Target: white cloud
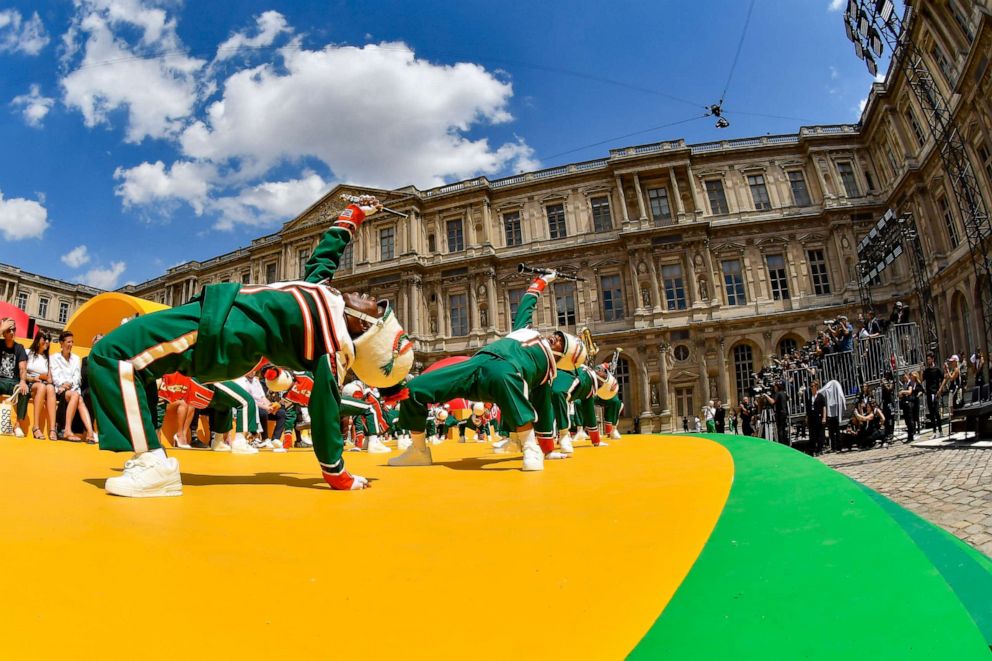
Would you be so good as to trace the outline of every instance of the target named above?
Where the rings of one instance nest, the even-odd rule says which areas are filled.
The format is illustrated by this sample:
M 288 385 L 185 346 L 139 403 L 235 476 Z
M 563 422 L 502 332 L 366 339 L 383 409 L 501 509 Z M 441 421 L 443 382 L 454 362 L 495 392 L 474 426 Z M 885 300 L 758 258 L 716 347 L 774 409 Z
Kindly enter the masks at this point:
M 7 241 L 14 241 L 31 238 L 41 238 L 49 224 L 45 207 L 39 202 L 22 198 L 16 198 L 4 199 L 2 191 L 0 191 L 0 232 Z
M 388 187 L 413 183 L 420 186 L 440 185 L 450 178 L 459 179 L 502 170 L 521 156 L 531 156 L 521 142 L 492 148 L 486 139 L 467 139 L 463 133 L 479 124 L 502 124 L 512 119 L 507 107 L 513 88 L 476 64 L 437 65 L 418 58 L 404 43 L 386 43 L 359 48 L 329 46 L 317 52 L 290 47 L 280 50 L 284 68 L 264 65 L 236 72 L 222 84 L 222 98 L 209 106 L 206 119 L 193 123 L 180 137 L 184 155 L 220 163 L 236 159 L 246 175 L 261 173 L 282 162 L 314 156 L 326 164 L 338 179 Z
M 88 249 L 86 245 L 81 245 L 74 248 L 60 258 L 61 261 L 68 266 L 75 269 L 79 268 L 90 261 L 90 257 L 88 253 Z
M 104 268 L 96 267 L 77 277 L 78 281 L 90 286 L 105 290 L 111 290 L 117 288 L 119 280 L 126 268 L 126 262 L 112 262 L 109 268 Z
M 218 47 L 215 59 L 221 61 L 232 58 L 241 50 L 245 48 L 263 48 L 271 45 L 281 33 L 292 33 L 292 28 L 288 25 L 283 15 L 275 11 L 267 11 L 256 17 L 257 34 L 251 38 L 244 32 L 235 33 Z
M 32 17 L 25 22 L 19 11 L 11 9 L 0 11 L 0 53 L 15 53 L 19 52 L 29 55 L 37 55 L 48 43 L 50 39 L 37 12 L 33 13 Z
M 40 128 L 44 119 L 54 104 L 55 99 L 48 97 L 42 96 L 40 92 L 40 86 L 36 84 L 30 84 L 29 93 L 24 95 L 19 95 L 12 100 L 11 106 L 20 111 L 26 124 L 35 128 Z
M 176 162 L 167 170 L 162 160 L 154 163 L 146 162 L 129 169 L 116 168 L 114 178 L 123 182 L 115 188 L 115 194 L 123 198 L 125 207 L 136 205 L 145 205 L 165 201 L 182 201 L 188 203 L 194 210 L 197 215 L 201 215 L 207 202 L 212 180 L 216 177 L 216 169 L 210 164 L 187 162 Z
M 196 73 L 204 67 L 205 61 L 187 56 L 175 31 L 175 19 L 169 20 L 163 9 L 146 7 L 140 0 L 76 0 L 77 10 L 72 27 L 64 38 L 66 62 L 69 72 L 61 81 L 66 106 L 80 110 L 87 126 L 92 127 L 108 122 L 108 114 L 121 108 L 127 111 L 126 142 L 139 143 L 146 137 L 161 138 L 173 135 L 182 129 L 197 101 Z M 136 30 L 141 34 L 130 43 L 123 35 Z M 83 53 L 81 60 L 76 56 L 81 49 Z
M 235 223 L 262 224 L 275 220 L 291 218 L 311 205 L 331 188 L 331 184 L 315 173 L 306 171 L 302 178 L 288 181 L 268 182 L 246 188 L 237 195 L 218 199 L 213 204 L 213 208 L 221 214 L 217 225 L 218 229 L 231 229 Z
M 836 67 L 832 66 L 827 67 L 829 68 L 830 77 L 833 81 L 834 80 L 838 79 L 840 76 L 839 72 Z
M 827 10 L 832 12 L 839 11 L 844 8 L 847 4 L 847 0 L 831 0 Z

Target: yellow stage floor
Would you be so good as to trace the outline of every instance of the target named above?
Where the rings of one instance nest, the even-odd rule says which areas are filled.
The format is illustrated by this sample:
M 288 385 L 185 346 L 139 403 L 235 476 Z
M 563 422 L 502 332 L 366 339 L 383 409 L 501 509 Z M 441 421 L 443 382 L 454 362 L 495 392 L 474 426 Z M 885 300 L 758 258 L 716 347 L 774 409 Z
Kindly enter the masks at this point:
M 435 467 L 389 468 L 386 455 L 346 454 L 347 468 L 374 481 L 366 492 L 334 493 L 323 484 L 311 451 L 239 456 L 201 451 L 172 451 L 181 463 L 185 493 L 181 498 L 127 499 L 105 495 L 102 482 L 120 469 L 126 457 L 75 444 L 0 437 L 3 572 L 0 581 L 0 658 L 13 659 L 287 658 L 304 654 L 323 659 L 416 658 L 618 659 L 627 654 L 651 626 L 692 565 L 721 512 L 733 478 L 732 457 L 721 445 L 700 438 L 629 436 L 603 449 L 578 444 L 573 460 L 548 462 L 544 473 L 521 473 L 519 456 L 493 455 L 488 445 L 447 443 L 434 447 Z

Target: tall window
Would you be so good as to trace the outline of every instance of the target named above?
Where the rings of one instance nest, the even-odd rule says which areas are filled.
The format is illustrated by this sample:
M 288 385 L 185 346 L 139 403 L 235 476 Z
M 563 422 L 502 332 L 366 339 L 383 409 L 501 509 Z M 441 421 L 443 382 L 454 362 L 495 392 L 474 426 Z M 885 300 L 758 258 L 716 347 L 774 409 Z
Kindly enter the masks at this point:
M 977 148 L 977 153 L 987 176 L 987 180 L 991 186 L 992 184 L 992 154 L 987 143 L 984 143 Z
M 242 274 L 241 279 L 242 284 L 246 285 L 250 283 L 251 275 L 250 277 L 250 272 L 246 272 Z M 348 246 L 350 249 L 350 244 Z
M 783 338 L 778 345 L 779 356 L 784 356 L 790 354 L 797 349 L 798 345 L 795 339 L 791 338 Z
M 613 225 L 608 197 L 604 196 L 590 199 L 594 227 L 594 231 L 599 232 L 608 231 L 613 229 Z
M 572 326 L 576 324 L 576 287 L 574 283 L 568 282 L 559 282 L 554 285 L 555 303 L 557 322 L 559 326 Z
M 448 252 L 456 252 L 464 250 L 464 245 L 463 224 L 461 219 L 447 220 L 446 225 Z
M 906 117 L 916 141 L 917 146 L 922 146 L 926 140 L 923 132 L 912 108 L 907 108 L 906 113 Z
M 733 353 L 735 376 L 735 383 L 737 395 L 737 400 L 741 401 L 743 397 L 748 395 L 751 382 L 751 377 L 754 371 L 753 354 L 751 347 L 745 344 L 741 344 L 734 347 Z
M 865 180 L 869 191 L 875 190 L 874 182 L 870 172 L 866 169 L 863 174 L 864 174 Z
M 767 258 L 767 265 L 772 294 L 775 300 L 788 300 L 790 296 L 788 284 L 786 268 L 783 255 L 769 255 Z
M 306 274 L 306 264 L 310 255 L 311 251 L 308 249 L 298 249 L 298 258 L 299 272 L 298 276 L 300 280 L 304 279 Z
M 803 172 L 799 170 L 793 170 L 788 172 L 788 176 L 795 205 L 800 207 L 811 206 L 811 201 Z
M 508 298 L 510 313 L 510 325 L 512 328 L 513 320 L 516 316 L 518 306 L 526 290 L 522 288 L 510 289 L 508 292 Z
M 672 264 L 668 265 L 663 265 L 661 271 L 665 293 L 666 301 L 668 310 L 682 310 L 686 309 L 686 300 L 682 272 L 682 268 L 680 264 Z
M 857 183 L 852 165 L 850 162 L 837 163 L 837 169 L 848 198 L 855 198 L 860 197 L 860 192 Z
M 815 295 L 826 295 L 830 294 L 830 288 L 828 272 L 824 252 L 821 248 L 807 251 L 810 273 Z
M 620 358 L 617 363 L 617 369 L 615 374 L 618 384 L 618 392 L 617 397 L 619 397 L 624 406 L 624 410 L 629 411 L 633 410 L 630 400 L 630 373 L 629 366 L 626 359 Z
M 521 219 L 519 210 L 513 212 L 509 212 L 503 215 L 505 238 L 505 242 L 506 246 L 514 246 L 522 244 Z
M 546 211 L 549 229 L 549 235 L 551 239 L 556 239 L 565 238 L 567 235 L 564 204 L 556 204 L 546 207 Z
M 729 209 L 723 185 L 722 180 L 717 179 L 715 180 L 706 180 L 705 185 L 710 206 L 713 215 L 723 215 L 729 213 Z
M 62 301 L 60 303 L 58 317 L 58 323 L 65 324 L 68 320 L 70 306 L 68 302 Z
M 676 414 L 678 418 L 684 417 L 691 420 L 695 415 L 693 403 L 693 388 L 675 388 Z
M 950 82 L 953 76 L 950 64 L 939 45 L 936 42 L 932 45 L 930 53 L 934 61 L 937 65 L 946 80 Z
M 277 265 L 273 262 L 266 265 L 265 268 L 265 274 L 266 284 L 272 283 L 276 281 L 277 277 L 276 273 L 276 269 Z
M 351 269 L 353 266 L 353 261 L 354 255 L 352 243 L 348 243 L 343 251 L 340 259 L 339 268 L 344 269 Z
M 748 185 L 750 189 L 753 202 L 756 210 L 767 210 L 771 209 L 771 205 L 763 175 L 747 175 Z
M 945 197 L 940 197 L 937 201 L 938 207 L 943 219 L 950 243 L 952 248 L 956 248 L 959 244 L 959 237 L 954 219 Z
M 736 306 L 746 305 L 746 298 L 744 281 L 740 259 L 723 260 L 722 265 L 726 295 L 727 305 Z
M 384 227 L 379 230 L 380 260 L 383 261 L 393 259 L 395 255 L 395 227 Z
M 624 307 L 622 283 L 620 275 L 601 276 L 601 287 L 604 321 L 610 321 L 619 320 L 624 318 Z
M 38 316 L 41 318 L 46 318 L 47 316 L 49 303 L 50 299 L 45 297 L 40 297 L 38 303 Z
M 669 221 L 672 217 L 667 188 L 652 188 L 647 191 L 650 209 L 653 221 Z
M 448 296 L 448 303 L 452 336 L 463 336 L 468 334 L 469 328 L 467 298 L 467 294 L 463 293 Z
M 28 295 L 26 292 L 18 292 L 17 299 L 17 307 L 22 310 L 27 311 Z

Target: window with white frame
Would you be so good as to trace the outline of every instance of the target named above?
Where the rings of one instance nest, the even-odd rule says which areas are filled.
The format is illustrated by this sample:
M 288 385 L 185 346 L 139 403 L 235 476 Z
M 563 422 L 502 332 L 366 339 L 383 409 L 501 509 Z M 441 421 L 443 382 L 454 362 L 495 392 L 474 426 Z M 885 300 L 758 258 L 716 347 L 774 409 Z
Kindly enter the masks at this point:
M 733 306 L 741 306 L 746 305 L 745 285 L 742 270 L 741 259 L 722 260 L 722 269 L 724 276 L 724 280 L 727 304 Z
M 613 229 L 613 225 L 610 208 L 609 199 L 606 195 L 598 197 L 591 198 L 590 203 L 592 212 L 594 231 L 597 232 L 609 231 Z
M 38 316 L 41 318 L 46 318 L 47 316 L 50 299 L 46 297 L 39 297 L 38 304 Z
M 830 288 L 829 279 L 826 261 L 823 249 L 812 249 L 807 251 L 810 273 L 815 295 L 826 295 L 830 294 Z
M 510 325 L 512 328 L 513 321 L 516 316 L 518 307 L 522 298 L 526 291 L 527 290 L 523 288 L 508 289 L 508 300 L 510 315 Z
M 566 238 L 567 233 L 564 204 L 554 204 L 546 207 L 546 212 L 549 230 L 549 238 L 556 239 Z
M 504 233 L 506 246 L 516 246 L 522 244 L 522 239 L 521 218 L 520 211 L 511 211 L 503 214 Z
M 771 209 L 771 204 L 765 182 L 765 177 L 761 174 L 747 175 L 747 180 L 754 205 L 756 210 L 767 210 Z
M 69 315 L 70 305 L 67 301 L 60 301 L 59 308 L 58 319 L 58 323 L 63 324 L 67 323 Z
M 18 292 L 17 297 L 17 307 L 23 311 L 27 311 L 28 297 L 28 292 Z
M 937 206 L 942 217 L 951 247 L 956 248 L 960 241 L 955 220 L 947 202 L 946 197 L 942 196 L 937 199 Z
M 603 317 L 604 321 L 612 321 L 624 319 L 624 306 L 622 280 L 619 274 L 602 276 L 600 280 L 603 310 Z
M 661 273 L 665 294 L 667 308 L 669 311 L 686 309 L 686 300 L 684 288 L 684 284 L 681 264 L 668 264 L 662 266 Z
M 737 400 L 740 401 L 749 394 L 750 387 L 754 370 L 754 362 L 753 351 L 750 345 L 744 344 L 740 344 L 734 347 L 733 352 Z
M 778 254 L 776 255 L 768 255 L 766 259 L 770 284 L 772 295 L 775 300 L 786 300 L 790 299 L 790 294 L 788 284 L 788 279 L 784 255 Z

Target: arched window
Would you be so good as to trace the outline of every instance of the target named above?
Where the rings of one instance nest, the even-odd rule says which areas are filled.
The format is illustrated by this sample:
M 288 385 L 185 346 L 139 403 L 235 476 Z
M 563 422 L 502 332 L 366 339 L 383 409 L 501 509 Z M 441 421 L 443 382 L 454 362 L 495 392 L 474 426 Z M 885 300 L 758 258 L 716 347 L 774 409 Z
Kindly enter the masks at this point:
M 632 410 L 630 390 L 630 373 L 628 361 L 622 357 L 618 360 L 617 369 L 615 375 L 619 388 L 618 396 L 624 404 L 624 409 L 629 416 Z
M 787 337 L 780 340 L 778 346 L 778 352 L 780 356 L 784 356 L 790 354 L 798 348 L 797 340 Z
M 748 393 L 751 382 L 751 377 L 754 371 L 753 354 L 751 346 L 746 344 L 740 344 L 734 347 L 733 352 L 737 401 L 741 401 Z

